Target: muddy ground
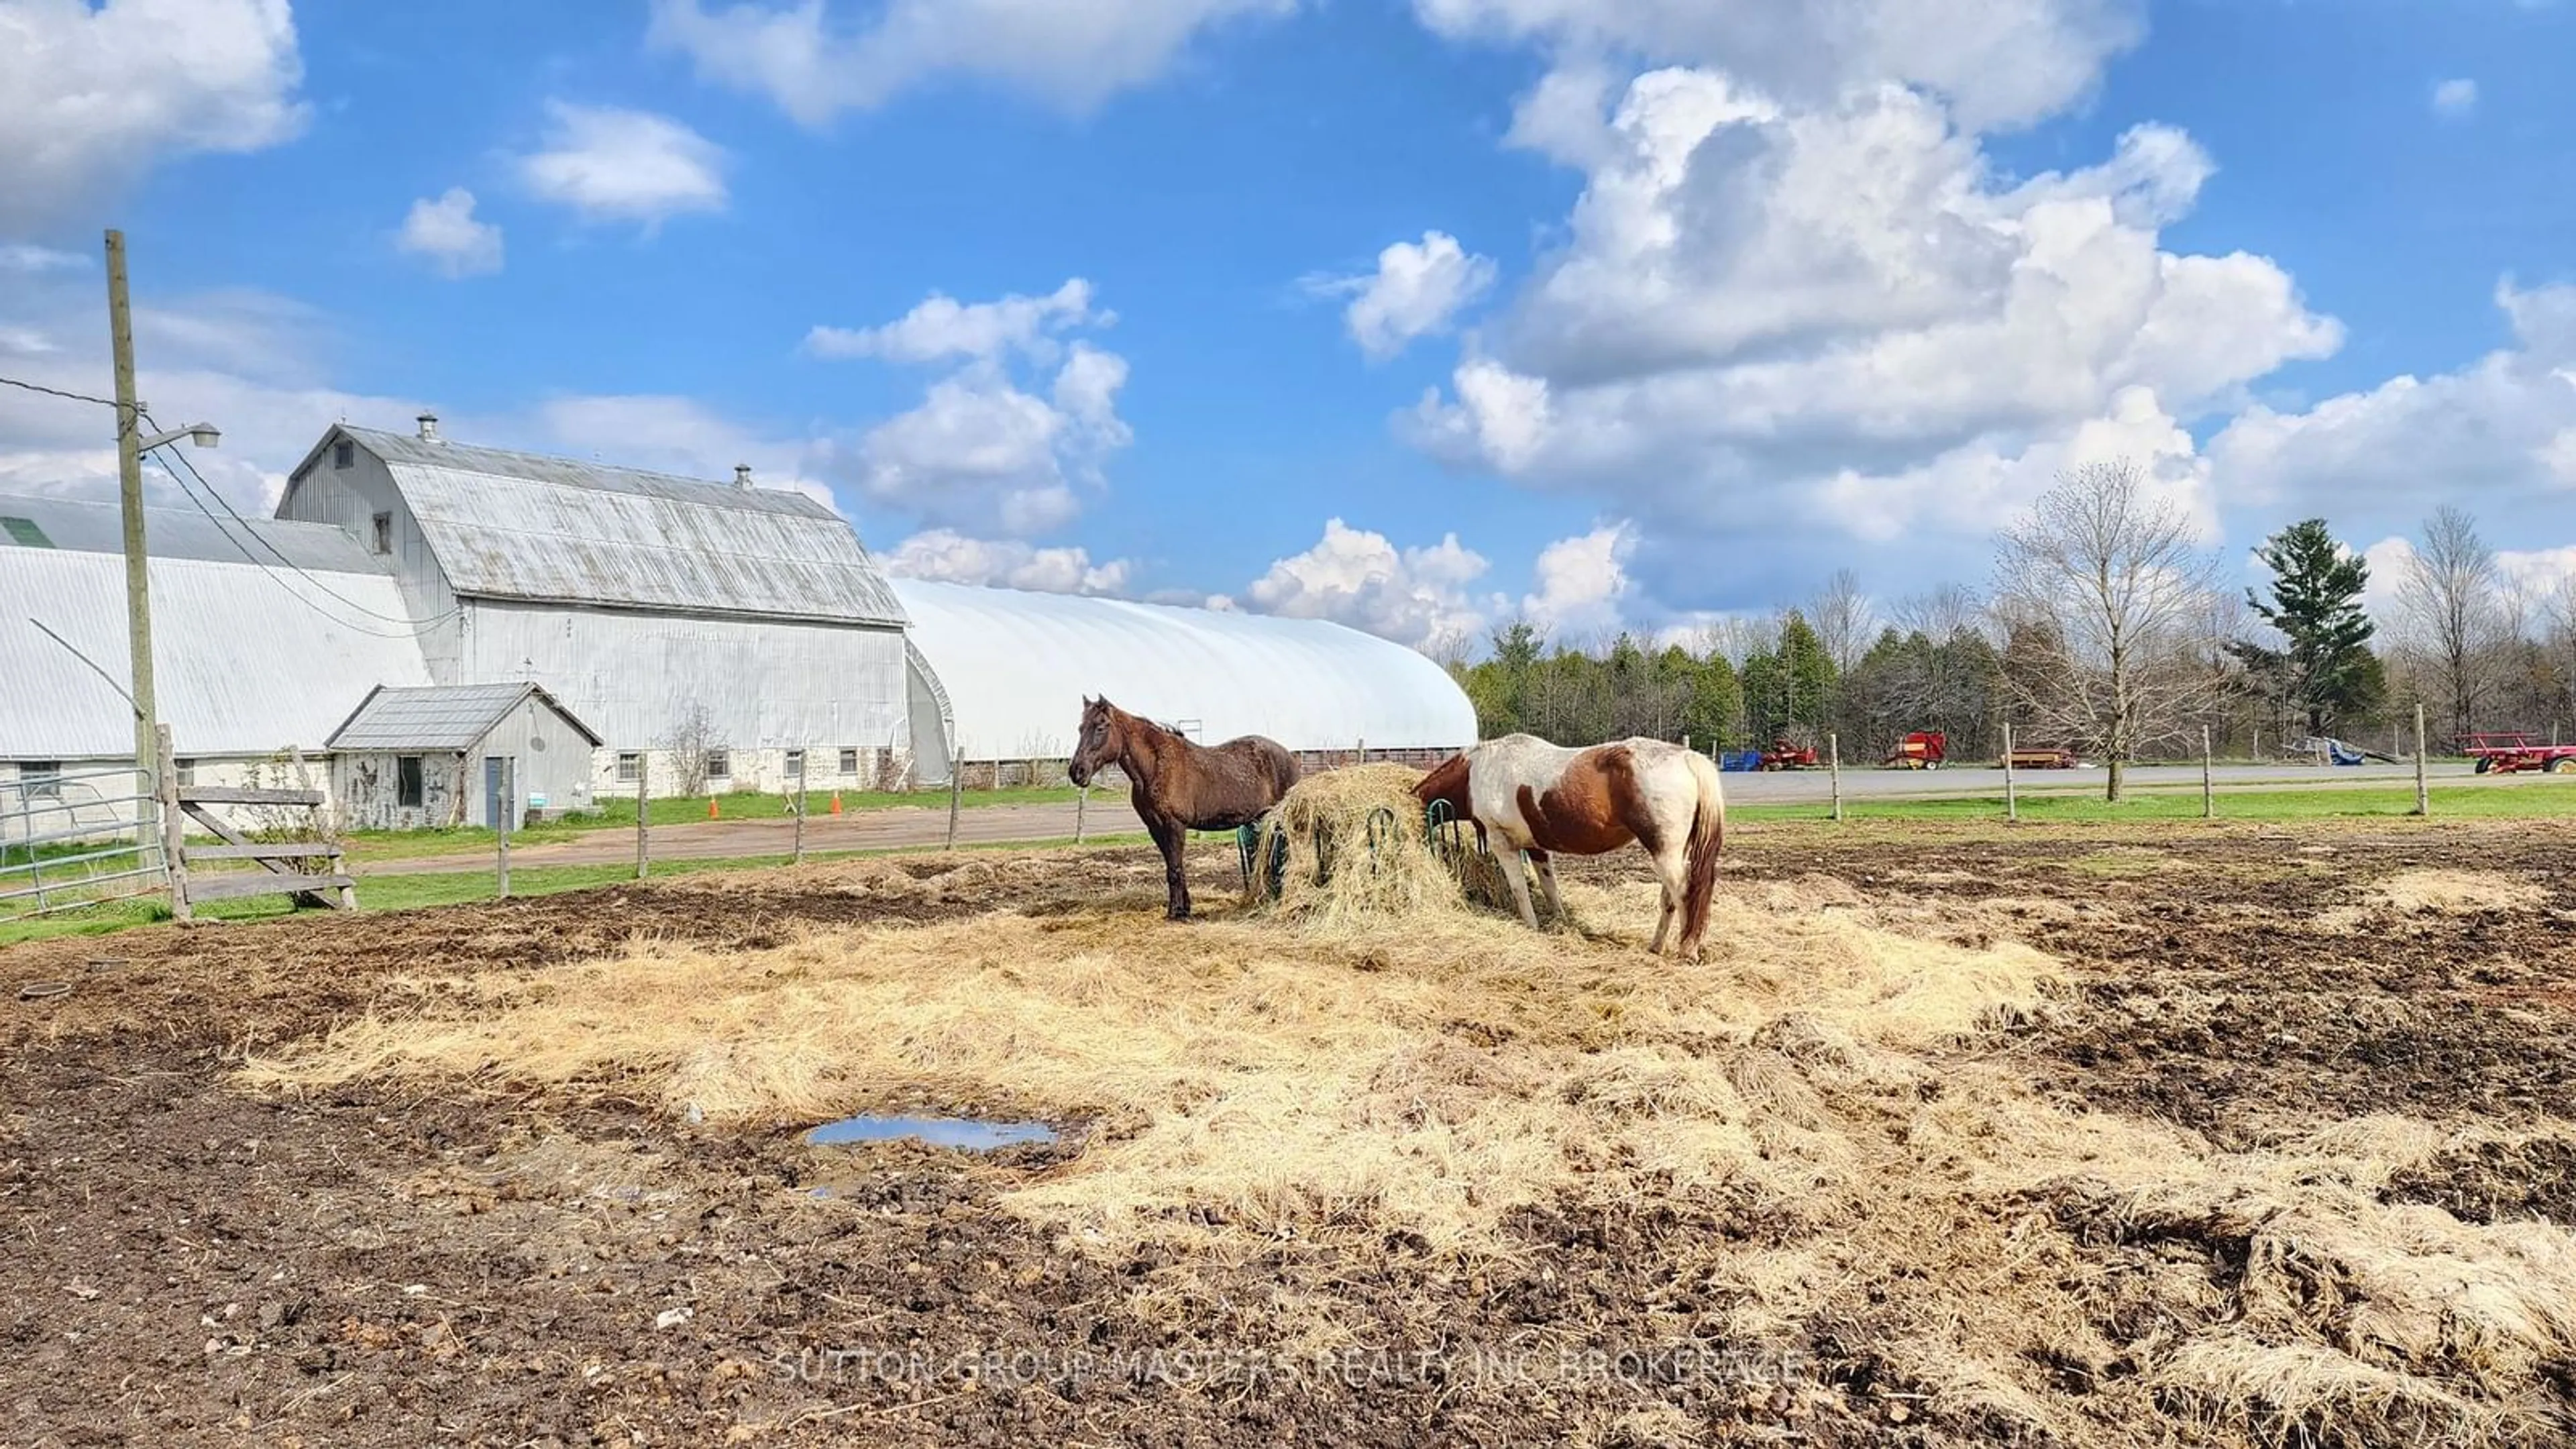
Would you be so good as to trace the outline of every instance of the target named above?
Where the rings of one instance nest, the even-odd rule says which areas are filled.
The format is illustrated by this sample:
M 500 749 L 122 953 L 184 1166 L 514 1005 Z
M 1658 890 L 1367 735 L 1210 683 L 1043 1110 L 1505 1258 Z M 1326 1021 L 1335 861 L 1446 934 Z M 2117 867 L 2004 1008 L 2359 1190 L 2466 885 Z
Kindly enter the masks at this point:
M 400 915 L 147 931 L 0 950 L 0 1444 L 784 1443 L 1338 1445 L 1705 1442 L 1924 1445 L 1994 1442 L 1994 1426 L 1933 1415 L 1885 1372 L 1866 1318 L 1812 1324 L 1794 1341 L 1734 1345 L 1729 1369 L 1647 1359 L 1569 1378 L 1569 1348 L 1667 1342 L 1705 1288 L 1662 1275 L 1655 1244 L 1678 1234 L 1790 1239 L 1803 1229 L 1696 1200 L 1524 1215 L 1510 1260 L 1465 1271 L 1400 1240 L 1326 1263 L 1288 1243 L 1181 1300 L 1152 1291 L 1161 1263 L 1071 1255 L 988 1202 L 1003 1185 L 1064 1167 L 1080 1140 L 972 1158 L 902 1144 L 850 1151 L 691 1126 L 631 1101 L 370 1090 L 264 1101 L 226 1083 L 245 1051 L 314 1034 L 367 1009 L 404 972 L 523 972 L 657 934 L 732 946 L 767 946 L 809 925 L 1063 908 L 1109 896 L 1154 910 L 1160 868 L 1144 850 L 984 864 L 948 890 L 874 899 L 830 887 L 828 872 L 709 879 Z M 1835 878 L 1868 898 L 2055 900 L 2011 932 L 2068 962 L 2077 983 L 2050 1009 L 1978 1046 L 2019 1061 L 2050 1093 L 2239 1143 L 2370 1111 L 2511 1128 L 2576 1119 L 2576 831 L 2551 825 L 2376 824 L 2038 832 L 1751 827 L 1731 853 L 1722 888 Z M 2527 1216 L 2576 1225 L 2576 1148 L 2556 1137 L 2419 1163 L 2387 1190 L 2477 1223 Z M 1338 1366 L 1187 1359 L 1179 1349 L 1218 1340 L 1258 1345 L 1270 1311 L 1324 1280 L 1376 1318 Z M 2514 877 L 2546 893 L 2521 909 L 2427 910 L 2359 932 L 2336 915 L 2375 880 L 2428 867 Z M 1490 1364 L 1545 1355 L 1558 1372 L 1459 1374 L 1470 1355 Z M 1202 902 L 1221 895 L 1230 858 L 1211 848 L 1196 868 Z M 2187 1426 L 2140 1426 L 2139 1442 L 2194 1442 Z M 976 1378 L 972 1358 L 986 1348 L 1022 1355 Z M 925 858 L 906 867 L 935 882 L 954 864 Z M 2225 1257 L 2224 1240 L 2155 1247 Z

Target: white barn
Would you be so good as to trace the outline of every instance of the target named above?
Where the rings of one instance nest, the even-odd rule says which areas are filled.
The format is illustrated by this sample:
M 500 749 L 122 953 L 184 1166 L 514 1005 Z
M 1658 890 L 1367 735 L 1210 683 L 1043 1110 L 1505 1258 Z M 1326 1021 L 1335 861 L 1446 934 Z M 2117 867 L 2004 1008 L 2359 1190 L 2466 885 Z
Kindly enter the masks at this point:
M 171 728 L 183 782 L 291 785 L 294 754 L 313 754 L 370 688 L 430 683 L 392 570 L 337 529 L 302 523 L 214 521 L 195 510 L 145 509 L 157 714 Z M 100 825 L 131 810 L 88 809 L 48 779 L 133 763 L 134 718 L 126 694 L 129 652 L 121 515 L 118 505 L 39 497 L 0 497 L 0 818 L 23 813 L 32 794 L 81 809 L 80 823 Z
M 1420 759 L 1475 743 L 1478 725 L 1472 703 L 1446 670 L 1414 650 L 1332 622 L 906 579 L 892 585 L 912 623 L 916 772 L 926 782 L 946 780 L 951 763 L 941 741 L 966 765 L 1064 759 L 1073 747 L 1084 695 L 1105 695 L 1120 707 L 1173 726 L 1205 744 L 1256 732 L 1310 759 L 1347 759 L 1364 748 L 1369 758 Z
M 846 519 L 804 494 L 752 487 L 746 469 L 731 486 L 636 470 L 448 442 L 427 415 L 414 435 L 335 425 L 293 472 L 277 510 L 279 518 L 334 525 L 388 564 L 399 583 L 431 682 L 443 685 L 536 683 L 607 742 L 594 762 L 599 793 L 627 792 L 649 754 L 654 793 L 673 792 L 675 752 L 703 755 L 711 789 L 778 789 L 810 760 L 816 789 L 874 783 L 884 761 L 909 745 L 903 609 Z

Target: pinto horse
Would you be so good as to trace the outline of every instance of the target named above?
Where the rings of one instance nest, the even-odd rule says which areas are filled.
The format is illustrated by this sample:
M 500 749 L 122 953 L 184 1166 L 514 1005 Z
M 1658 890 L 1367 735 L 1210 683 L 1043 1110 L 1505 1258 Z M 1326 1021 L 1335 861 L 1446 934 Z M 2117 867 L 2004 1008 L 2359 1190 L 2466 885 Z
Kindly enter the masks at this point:
M 1132 715 L 1102 699 L 1085 698 L 1078 746 L 1068 772 L 1075 785 L 1086 787 L 1097 773 L 1116 763 L 1132 782 L 1131 801 L 1167 863 L 1168 919 L 1186 920 L 1192 912 L 1184 866 L 1188 831 L 1236 829 L 1257 822 L 1299 779 L 1296 758 L 1279 743 L 1264 736 L 1243 736 L 1215 746 L 1200 746 L 1169 727 Z
M 1599 855 L 1636 841 L 1650 854 L 1662 887 L 1662 907 L 1650 951 L 1660 953 L 1677 916 L 1682 924 L 1676 954 L 1699 960 L 1723 837 L 1724 809 L 1720 777 L 1709 759 L 1672 743 L 1640 737 L 1581 749 L 1561 747 L 1523 733 L 1478 744 L 1435 767 L 1413 789 L 1424 805 L 1445 800 L 1458 818 L 1474 823 L 1481 846 L 1492 832 L 1535 864 L 1551 911 L 1564 918 L 1550 854 Z M 1525 925 L 1536 930 L 1537 920 L 1523 871 L 1513 863 L 1504 870 Z

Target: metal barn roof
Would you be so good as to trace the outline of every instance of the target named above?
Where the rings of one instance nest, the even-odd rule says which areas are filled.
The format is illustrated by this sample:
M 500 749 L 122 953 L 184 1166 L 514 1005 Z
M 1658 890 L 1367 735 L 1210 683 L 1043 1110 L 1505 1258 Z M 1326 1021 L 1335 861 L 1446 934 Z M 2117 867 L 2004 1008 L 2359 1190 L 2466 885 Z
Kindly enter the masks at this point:
M 315 572 L 390 574 L 389 561 L 370 554 L 343 530 L 327 524 L 255 518 L 215 517 L 199 510 L 147 506 L 144 512 L 147 552 L 151 557 L 303 568 Z M 122 513 L 117 504 L 41 496 L 0 496 L 0 547 L 46 548 L 123 556 Z
M 458 595 L 786 617 L 899 627 L 905 622 L 900 603 L 846 519 L 800 492 L 735 486 L 343 425 L 325 436 L 306 466 L 344 435 L 384 462 Z
M 376 688 L 326 743 L 332 751 L 464 751 L 482 739 L 532 694 L 568 722 L 596 747 L 604 742 L 541 687 L 530 683 L 499 684 Z
M 1464 747 L 1478 737 L 1474 707 L 1445 669 L 1411 649 L 1334 623 L 898 578 L 893 586 L 913 620 L 913 637 L 950 698 L 960 760 L 1063 757 L 1072 750 L 1085 695 L 1105 695 L 1122 708 L 1186 729 L 1203 744 L 1258 732 L 1294 749 Z
M 239 548 L 221 551 L 203 517 L 147 508 L 157 710 L 182 756 L 262 755 L 291 746 L 317 751 L 362 694 L 377 684 L 424 685 L 429 682 L 419 645 L 401 620 L 407 610 L 395 583 L 335 528 L 262 522 L 259 533 L 278 542 L 307 572 L 251 563 Z M 113 505 L 0 497 L 0 519 L 26 519 L 46 541 L 26 543 L 20 530 L 0 523 L 0 740 L 0 757 L 23 759 L 121 759 L 133 756 L 133 714 L 120 689 L 127 673 L 128 645 L 123 559 L 98 541 L 115 537 L 120 515 Z M 81 655 L 119 683 L 111 686 Z M 46 636 L 39 622 L 73 648 Z

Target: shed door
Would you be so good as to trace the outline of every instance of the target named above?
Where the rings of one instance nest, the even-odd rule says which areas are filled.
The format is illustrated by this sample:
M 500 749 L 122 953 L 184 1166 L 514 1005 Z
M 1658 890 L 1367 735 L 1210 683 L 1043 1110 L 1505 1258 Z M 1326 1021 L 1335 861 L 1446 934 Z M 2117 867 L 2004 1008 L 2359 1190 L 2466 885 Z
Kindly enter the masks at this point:
M 505 820 L 511 820 L 513 813 L 507 801 L 508 760 L 504 757 L 484 757 L 484 824 L 490 828 L 499 829 Z

